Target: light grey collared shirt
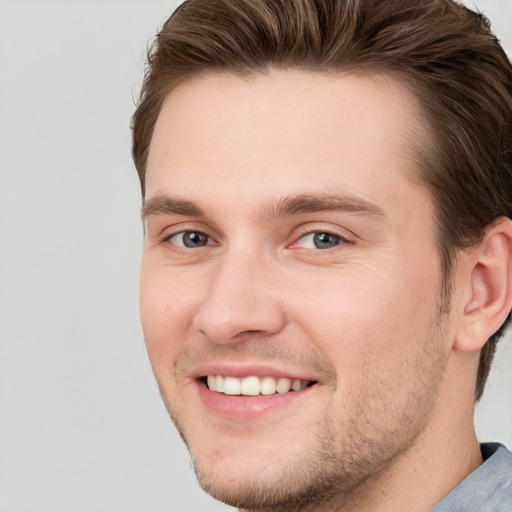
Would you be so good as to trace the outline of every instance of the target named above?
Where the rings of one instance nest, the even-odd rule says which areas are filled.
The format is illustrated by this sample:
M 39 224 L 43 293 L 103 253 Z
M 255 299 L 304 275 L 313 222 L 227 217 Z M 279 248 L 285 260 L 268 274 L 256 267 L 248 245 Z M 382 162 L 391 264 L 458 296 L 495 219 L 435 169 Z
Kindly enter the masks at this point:
M 433 508 L 430 512 L 512 512 L 512 454 L 503 446 L 497 443 L 483 443 L 481 449 L 484 463 L 465 479 Z

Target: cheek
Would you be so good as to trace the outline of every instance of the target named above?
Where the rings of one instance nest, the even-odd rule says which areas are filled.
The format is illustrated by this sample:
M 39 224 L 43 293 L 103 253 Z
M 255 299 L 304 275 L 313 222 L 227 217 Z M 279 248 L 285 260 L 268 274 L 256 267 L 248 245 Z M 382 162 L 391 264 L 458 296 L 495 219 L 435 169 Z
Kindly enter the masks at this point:
M 153 366 L 156 372 L 159 365 L 164 364 L 167 368 L 175 358 L 186 346 L 187 333 L 193 317 L 192 301 L 187 292 L 191 288 L 180 278 L 178 273 L 165 268 L 159 268 L 143 262 L 141 273 L 140 288 L 140 311 L 145 340 L 149 356 Z
M 328 360 L 344 375 L 370 371 L 373 363 L 383 369 L 402 364 L 407 355 L 419 350 L 417 344 L 423 340 L 436 312 L 438 295 L 432 275 L 428 287 L 417 274 L 408 275 L 403 269 L 383 274 L 367 268 L 360 268 L 355 271 L 340 272 L 335 279 L 326 280 L 318 286 L 304 286 L 302 290 L 295 293 L 295 316 L 312 341 Z
M 302 330 L 335 370 L 336 386 L 330 415 L 335 424 L 342 424 L 352 418 L 370 438 L 383 428 L 392 427 L 397 419 L 407 411 L 416 411 L 418 396 L 428 396 L 427 390 L 437 385 L 438 377 L 435 370 L 442 362 L 435 346 L 440 347 L 443 339 L 432 323 L 436 314 L 438 298 L 436 288 L 431 282 L 428 288 L 419 288 L 417 282 L 407 280 L 406 276 L 396 273 L 396 278 L 386 279 L 361 272 L 356 275 L 345 274 L 339 281 L 323 286 L 321 292 L 313 295 L 313 288 L 305 289 L 295 295 L 299 297 L 309 294 L 309 300 L 298 299 L 295 317 L 299 319 Z

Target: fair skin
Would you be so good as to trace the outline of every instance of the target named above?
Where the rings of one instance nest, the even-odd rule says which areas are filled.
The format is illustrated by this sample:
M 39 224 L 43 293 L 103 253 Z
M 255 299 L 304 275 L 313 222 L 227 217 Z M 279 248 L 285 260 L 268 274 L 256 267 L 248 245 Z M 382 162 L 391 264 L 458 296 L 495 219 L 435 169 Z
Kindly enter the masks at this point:
M 481 245 L 461 253 L 457 260 L 449 314 L 440 314 L 441 266 L 436 244 L 432 200 L 418 180 L 406 140 L 419 109 L 413 97 L 394 79 L 275 70 L 248 79 L 224 73 L 189 79 L 167 96 L 157 122 L 148 159 L 144 212 L 145 244 L 141 278 L 141 314 L 150 359 L 167 407 L 190 450 L 201 484 L 212 495 L 244 510 L 387 511 L 427 511 L 482 462 L 473 426 L 474 384 L 479 350 L 489 335 L 500 326 L 512 304 L 510 289 L 510 221 L 497 222 Z M 275 384 L 295 384 L 296 390 L 272 394 Z M 231 378 L 224 391 L 215 388 L 215 376 Z M 264 380 L 271 394 L 245 395 L 240 393 L 259 393 Z

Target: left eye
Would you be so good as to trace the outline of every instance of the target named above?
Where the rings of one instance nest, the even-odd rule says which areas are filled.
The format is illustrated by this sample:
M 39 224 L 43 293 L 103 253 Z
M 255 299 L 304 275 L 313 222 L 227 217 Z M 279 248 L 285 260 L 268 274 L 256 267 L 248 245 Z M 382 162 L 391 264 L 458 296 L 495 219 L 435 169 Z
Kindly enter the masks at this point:
M 213 242 L 211 238 L 203 232 L 195 231 L 182 231 L 184 232 L 177 233 L 168 239 L 172 244 L 179 247 L 192 248 L 198 248 L 203 247 L 207 245 L 211 245 Z
M 330 233 L 326 232 L 312 232 L 314 233 L 309 233 L 301 237 L 297 243 L 300 247 L 308 249 L 329 249 L 334 247 L 338 245 L 344 241 L 340 236 Z

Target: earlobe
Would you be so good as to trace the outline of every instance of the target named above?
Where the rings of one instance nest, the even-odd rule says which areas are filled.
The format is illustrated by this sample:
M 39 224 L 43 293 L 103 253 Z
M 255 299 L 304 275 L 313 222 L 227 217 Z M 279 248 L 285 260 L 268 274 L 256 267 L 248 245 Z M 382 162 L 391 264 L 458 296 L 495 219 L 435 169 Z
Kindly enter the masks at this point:
M 455 348 L 461 351 L 468 352 L 480 350 L 486 342 L 500 327 L 508 315 L 512 307 L 512 220 L 507 218 L 500 218 L 488 230 L 481 243 L 469 251 L 472 256 L 469 278 L 469 299 L 465 304 L 461 322 L 455 342 Z

